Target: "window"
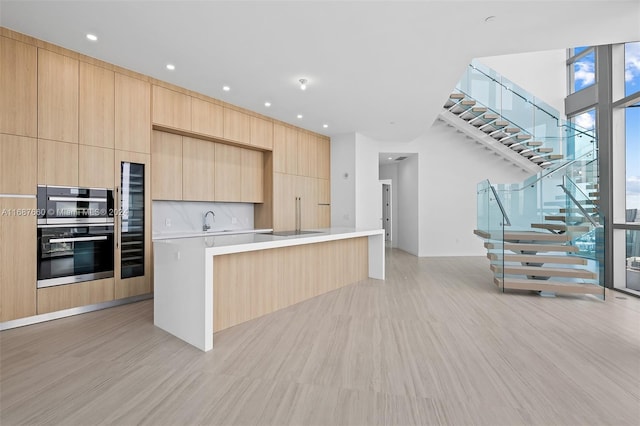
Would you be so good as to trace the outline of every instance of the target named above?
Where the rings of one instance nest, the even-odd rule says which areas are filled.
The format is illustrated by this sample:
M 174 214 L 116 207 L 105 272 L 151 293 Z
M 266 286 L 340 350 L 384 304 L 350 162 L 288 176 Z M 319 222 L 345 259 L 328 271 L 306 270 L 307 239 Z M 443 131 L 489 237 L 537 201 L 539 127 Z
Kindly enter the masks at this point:
M 595 52 L 592 48 L 589 52 L 576 59 L 573 63 L 573 92 L 576 92 L 594 84 L 596 79 L 595 66 Z
M 640 222 L 640 103 L 625 108 L 626 169 L 626 222 Z
M 640 91 L 640 42 L 633 43 L 625 43 L 625 96 L 628 96 L 639 91 Z

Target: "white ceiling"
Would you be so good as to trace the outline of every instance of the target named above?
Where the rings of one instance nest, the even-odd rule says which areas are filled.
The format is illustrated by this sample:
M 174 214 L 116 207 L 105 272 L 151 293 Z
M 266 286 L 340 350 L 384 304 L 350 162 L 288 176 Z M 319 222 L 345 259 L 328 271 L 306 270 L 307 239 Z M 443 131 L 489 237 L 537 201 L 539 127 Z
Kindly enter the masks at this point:
M 375 139 L 405 141 L 415 138 L 431 125 L 448 94 L 472 58 L 485 56 L 640 40 L 640 1 L 590 0 L 552 1 L 349 1 L 98 1 L 50 1 L 0 0 L 0 25 L 177 85 L 328 135 L 351 132 L 359 132 Z M 302 93 L 296 81 L 302 77 L 309 78 L 309 89 Z M 90 32 L 99 36 L 98 43 L 89 42 L 84 36 Z M 172 73 L 164 67 L 168 62 L 176 65 Z M 485 24 L 485 17 L 497 16 L 493 22 Z M 229 85 L 232 91 L 222 92 L 222 85 Z M 264 108 L 264 101 L 272 102 L 272 108 Z

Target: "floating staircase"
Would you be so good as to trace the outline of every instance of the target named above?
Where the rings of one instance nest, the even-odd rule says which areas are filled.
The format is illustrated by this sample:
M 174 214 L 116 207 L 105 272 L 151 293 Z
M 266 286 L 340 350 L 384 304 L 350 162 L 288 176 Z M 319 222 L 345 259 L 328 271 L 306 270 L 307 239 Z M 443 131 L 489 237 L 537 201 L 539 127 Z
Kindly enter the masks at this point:
M 542 169 L 550 167 L 557 161 L 563 159 L 563 155 L 559 153 L 553 153 L 553 147 L 545 147 L 542 141 L 533 140 L 533 136 L 489 108 L 478 104 L 478 102 L 463 93 L 451 93 L 444 105 L 444 109 L 459 119 L 459 125 L 472 126 L 499 142 L 507 150 L 511 150 Z

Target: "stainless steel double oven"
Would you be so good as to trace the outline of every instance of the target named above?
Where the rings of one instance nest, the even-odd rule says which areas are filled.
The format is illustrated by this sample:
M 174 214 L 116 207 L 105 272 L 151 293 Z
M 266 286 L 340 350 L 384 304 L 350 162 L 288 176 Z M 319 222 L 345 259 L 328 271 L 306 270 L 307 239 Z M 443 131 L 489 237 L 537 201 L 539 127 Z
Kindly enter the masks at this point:
M 113 190 L 104 188 L 90 188 L 47 186 L 38 186 L 37 197 L 38 227 L 37 231 L 38 247 L 37 288 L 47 287 L 113 277 L 114 273 L 114 207 Z

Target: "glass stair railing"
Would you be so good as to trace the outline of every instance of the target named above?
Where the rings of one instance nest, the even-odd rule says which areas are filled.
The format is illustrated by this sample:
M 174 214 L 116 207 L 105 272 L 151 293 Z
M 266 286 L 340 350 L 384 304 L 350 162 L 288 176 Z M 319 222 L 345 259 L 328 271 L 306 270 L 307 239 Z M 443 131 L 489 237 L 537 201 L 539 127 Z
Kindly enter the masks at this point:
M 485 240 L 490 267 L 494 274 L 494 283 L 502 290 L 508 289 L 537 291 L 543 294 L 567 293 L 590 294 L 604 298 L 603 274 L 599 267 L 603 264 L 602 242 L 603 228 L 600 224 L 597 184 L 597 161 L 592 159 L 593 153 L 588 153 L 551 172 L 544 171 L 518 184 L 492 184 L 487 180 L 478 184 L 477 198 L 478 206 L 478 218 L 476 234 Z M 576 177 L 580 177 L 580 182 L 576 182 Z
M 548 105 L 478 61 L 473 61 L 468 68 L 444 106 L 450 112 L 495 139 L 508 148 L 542 168 L 554 169 L 589 152 L 595 152 L 597 144 L 594 132 L 587 130 L 560 118 L 560 113 Z

